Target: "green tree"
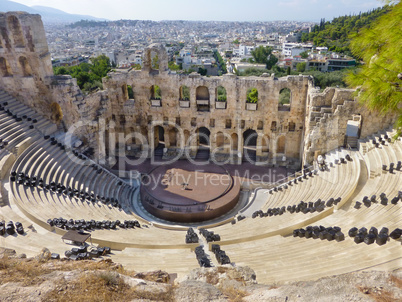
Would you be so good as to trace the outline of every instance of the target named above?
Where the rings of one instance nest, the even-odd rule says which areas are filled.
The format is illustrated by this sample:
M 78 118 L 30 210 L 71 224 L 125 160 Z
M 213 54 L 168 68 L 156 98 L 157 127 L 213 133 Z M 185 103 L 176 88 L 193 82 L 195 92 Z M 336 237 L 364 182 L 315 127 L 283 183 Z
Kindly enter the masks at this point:
M 402 135 L 402 111 L 401 107 L 402 97 L 402 58 L 401 54 L 402 44 L 402 2 L 397 1 L 388 13 L 379 18 L 377 22 L 370 27 L 363 30 L 358 34 L 354 36 L 351 43 L 351 47 L 353 54 L 365 63 L 356 71 L 348 73 L 347 82 L 351 87 L 358 87 L 357 92 L 358 99 L 370 109 L 379 111 L 382 113 L 395 112 L 399 115 L 395 126 L 398 130 L 398 135 Z
M 246 102 L 249 103 L 257 103 L 258 101 L 258 90 L 255 88 L 250 88 L 247 92 L 247 97 Z
M 207 74 L 207 69 L 200 67 L 198 69 L 198 73 L 203 76 L 206 76 Z
M 296 68 L 297 71 L 300 72 L 304 72 L 306 68 L 306 62 L 299 62 L 301 63 L 297 63 Z
M 302 51 L 304 52 L 300 53 L 301 58 L 306 59 L 307 59 L 309 55 L 307 51 Z
M 251 52 L 252 57 L 253 56 L 255 63 L 266 64 L 266 69 L 270 69 L 277 63 L 278 59 L 273 55 L 272 54 L 272 48 L 270 47 L 259 46 Z

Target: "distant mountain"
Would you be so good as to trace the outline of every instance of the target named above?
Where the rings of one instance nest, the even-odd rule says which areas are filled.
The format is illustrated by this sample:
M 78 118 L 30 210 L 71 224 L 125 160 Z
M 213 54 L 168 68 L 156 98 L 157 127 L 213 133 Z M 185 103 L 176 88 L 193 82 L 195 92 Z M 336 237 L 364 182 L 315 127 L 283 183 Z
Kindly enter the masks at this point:
M 61 23 L 71 23 L 76 22 L 82 20 L 88 20 L 102 21 L 107 20 L 86 15 L 82 15 L 70 14 L 60 10 L 49 7 L 41 6 L 34 6 L 30 7 L 22 4 L 7 0 L 0 0 L 0 12 L 15 11 L 24 11 L 33 14 L 40 14 L 44 23 L 50 24 Z

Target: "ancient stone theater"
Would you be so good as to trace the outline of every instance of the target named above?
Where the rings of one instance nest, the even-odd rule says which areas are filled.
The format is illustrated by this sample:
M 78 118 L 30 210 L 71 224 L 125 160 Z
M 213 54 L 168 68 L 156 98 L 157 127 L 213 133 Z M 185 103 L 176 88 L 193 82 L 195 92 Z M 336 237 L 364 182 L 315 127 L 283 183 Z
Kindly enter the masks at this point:
M 31 256 L 47 246 L 55 255 L 65 255 L 75 260 L 97 257 L 96 249 L 107 247 L 114 252 L 107 256 L 135 271 L 161 269 L 183 276 L 198 266 L 246 265 L 255 270 L 259 282 L 265 283 L 307 280 L 366 269 L 390 270 L 401 267 L 401 223 L 402 147 L 400 139 L 394 139 L 394 114 L 382 115 L 359 104 L 353 89 L 327 88 L 322 91 L 310 76 L 300 75 L 277 78 L 274 74 L 246 77 L 229 74 L 208 77 L 197 74 L 176 74 L 168 69 L 168 58 L 163 45 L 153 44 L 145 49 L 142 70 L 112 70 L 103 80 L 103 89 L 85 95 L 71 76 L 54 76 L 44 29 L 40 16 L 19 12 L 0 13 L 0 229 L 0 246 Z M 254 183 L 237 172 L 253 171 L 292 171 L 269 183 Z M 85 245 L 93 252 L 74 254 L 65 252 L 71 248 L 62 239 Z M 289 97 L 284 103 L 280 96 L 285 92 Z M 157 56 L 159 63 L 156 69 L 152 59 Z M 200 246 L 204 253 L 193 253 Z M 84 243 L 89 236 L 92 242 Z

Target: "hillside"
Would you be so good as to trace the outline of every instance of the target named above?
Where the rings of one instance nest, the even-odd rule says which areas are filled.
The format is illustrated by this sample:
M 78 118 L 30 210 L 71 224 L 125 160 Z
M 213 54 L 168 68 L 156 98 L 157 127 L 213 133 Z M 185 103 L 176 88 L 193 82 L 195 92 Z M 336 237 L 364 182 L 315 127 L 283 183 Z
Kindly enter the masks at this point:
M 386 6 L 353 16 L 342 16 L 335 18 L 330 22 L 323 19 L 321 20 L 320 24 L 313 27 L 311 33 L 302 33 L 302 42 L 306 42 L 309 41 L 314 43 L 314 45 L 328 47 L 329 51 L 334 51 L 340 53 L 344 53 L 348 55 L 352 55 L 349 48 L 351 34 L 359 32 L 362 28 L 369 27 L 382 15 L 389 12 L 391 7 L 387 5 Z

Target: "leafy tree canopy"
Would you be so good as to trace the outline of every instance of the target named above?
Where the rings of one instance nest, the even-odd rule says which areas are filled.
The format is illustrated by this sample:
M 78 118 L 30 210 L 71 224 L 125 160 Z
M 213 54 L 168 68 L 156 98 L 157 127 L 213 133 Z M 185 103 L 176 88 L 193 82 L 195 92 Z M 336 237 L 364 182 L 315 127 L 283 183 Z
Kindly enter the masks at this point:
M 333 19 L 331 22 L 321 19 L 320 24 L 313 27 L 311 33 L 302 33 L 302 42 L 310 41 L 314 43 L 314 45 L 328 47 L 329 50 L 350 55 L 349 40 L 350 42 L 349 35 L 358 32 L 363 28 L 370 27 L 373 22 L 381 16 L 388 12 L 391 7 L 387 5 L 381 8 L 374 9 L 370 11 L 356 15 L 342 16 Z
M 277 57 L 275 57 L 272 53 L 272 48 L 270 47 L 259 46 L 251 52 L 252 57 L 253 55 L 254 60 L 256 63 L 265 64 L 267 69 L 271 69 L 278 61 Z
M 395 0 L 396 4 L 391 6 L 391 10 L 385 15 L 380 18 L 369 28 L 364 29 L 353 37 L 351 44 L 351 48 L 354 55 L 362 60 L 364 64 L 354 72 L 350 72 L 347 78 L 347 83 L 353 87 L 358 87 L 358 97 L 361 102 L 365 104 L 371 109 L 378 110 L 383 113 L 393 112 L 397 112 L 399 115 L 396 125 L 398 129 L 398 135 L 401 135 L 402 119 L 402 110 L 401 106 L 402 98 L 402 57 L 401 53 L 402 45 L 402 2 Z
M 102 88 L 102 78 L 105 77 L 110 70 L 110 61 L 108 57 L 104 55 L 102 55 L 91 59 L 91 63 L 81 63 L 80 65 L 68 67 L 69 66 L 54 67 L 54 75 L 71 75 L 72 77 L 77 79 L 77 83 L 82 90 L 86 91 L 90 91 L 97 88 Z

